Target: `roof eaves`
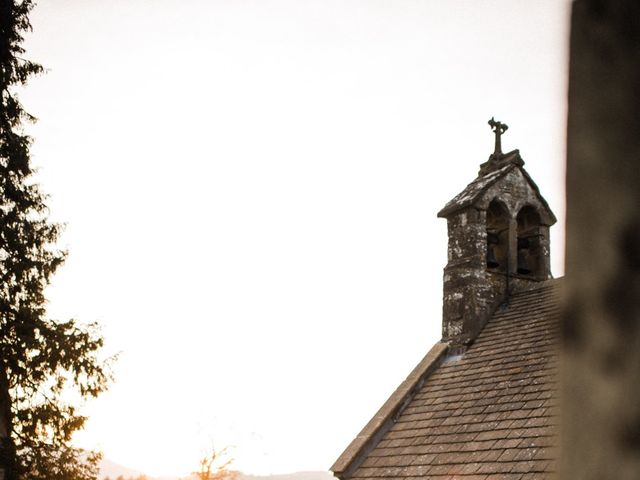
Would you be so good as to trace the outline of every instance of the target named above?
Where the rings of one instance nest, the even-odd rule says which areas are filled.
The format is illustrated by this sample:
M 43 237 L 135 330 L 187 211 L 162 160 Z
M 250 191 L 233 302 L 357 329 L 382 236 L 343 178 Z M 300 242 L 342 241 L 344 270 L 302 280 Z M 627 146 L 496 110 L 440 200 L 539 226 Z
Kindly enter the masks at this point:
M 440 342 L 435 344 L 422 360 L 395 391 L 336 461 L 330 470 L 340 479 L 345 480 L 349 478 L 362 462 L 368 453 L 375 447 L 382 437 L 395 421 L 397 417 L 408 404 L 431 373 L 439 366 L 449 347 L 447 343 Z
M 451 214 L 470 205 L 483 193 L 496 182 L 514 168 L 517 166 L 514 164 L 509 164 L 492 172 L 479 176 L 442 208 L 437 215 L 440 218 L 447 217 Z
M 436 215 L 440 218 L 447 217 L 451 214 L 468 206 L 474 203 L 476 199 L 501 178 L 514 168 L 519 168 L 524 176 L 536 193 L 539 199 L 545 208 L 549 221 L 549 225 L 555 224 L 557 219 L 545 199 L 541 194 L 538 186 L 522 165 L 511 163 L 499 169 L 484 175 L 479 176 L 472 182 L 461 192 L 444 206 Z
M 550 222 L 549 227 L 557 222 L 557 219 L 544 197 L 541 194 L 539 188 L 532 178 L 525 169 L 521 167 L 521 171 L 527 180 L 538 195 L 539 199 L 545 208 L 549 217 Z

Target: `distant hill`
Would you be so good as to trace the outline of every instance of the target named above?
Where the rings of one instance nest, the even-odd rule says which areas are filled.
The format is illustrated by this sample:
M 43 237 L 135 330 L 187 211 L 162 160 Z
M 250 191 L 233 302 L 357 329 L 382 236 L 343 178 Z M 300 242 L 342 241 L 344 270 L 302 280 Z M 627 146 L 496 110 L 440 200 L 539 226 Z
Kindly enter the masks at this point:
M 107 459 L 103 458 L 100 463 L 100 473 L 99 478 L 102 479 L 108 477 L 113 480 L 118 476 L 122 476 L 126 478 L 130 477 L 134 478 L 144 474 L 142 472 L 132 469 L 125 467 Z
M 287 474 L 270 475 L 266 476 L 249 475 L 239 472 L 234 480 L 336 480 L 330 472 L 320 471 L 309 471 L 307 472 L 299 472 Z M 163 478 L 156 480 L 179 480 L 176 478 Z M 188 479 L 183 477 L 182 480 L 196 480 L 196 477 L 188 477 Z M 154 478 L 149 480 L 155 480 Z
M 335 480 L 332 474 L 326 471 L 308 471 L 306 472 L 299 472 L 287 474 L 283 474 L 263 476 L 249 475 L 239 472 L 234 480 Z M 108 477 L 112 480 L 114 480 L 119 476 L 126 478 L 135 478 L 145 474 L 142 472 L 125 467 L 107 459 L 103 459 L 100 463 L 100 480 Z M 148 480 L 194 480 L 196 477 L 153 477 L 147 476 Z

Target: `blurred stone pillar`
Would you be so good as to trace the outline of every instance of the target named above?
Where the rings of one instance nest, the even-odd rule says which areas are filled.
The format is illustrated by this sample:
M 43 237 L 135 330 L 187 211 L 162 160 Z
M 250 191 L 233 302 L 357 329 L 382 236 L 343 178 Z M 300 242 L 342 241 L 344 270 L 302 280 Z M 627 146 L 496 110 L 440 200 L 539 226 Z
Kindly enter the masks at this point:
M 597 479 L 640 480 L 640 2 L 636 0 L 577 0 L 573 4 L 570 55 L 567 178 L 567 232 L 565 330 L 565 356 L 563 382 L 563 414 L 561 478 L 586 480 Z

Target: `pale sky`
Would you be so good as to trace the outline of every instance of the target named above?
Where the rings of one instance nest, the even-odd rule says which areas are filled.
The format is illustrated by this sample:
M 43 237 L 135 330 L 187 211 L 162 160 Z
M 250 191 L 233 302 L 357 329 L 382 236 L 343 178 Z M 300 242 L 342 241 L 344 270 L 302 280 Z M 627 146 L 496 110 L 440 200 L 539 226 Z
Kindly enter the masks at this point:
M 199 455 L 212 439 L 218 446 L 233 445 L 237 468 L 257 474 L 326 469 L 440 336 L 442 273 L 446 260 L 446 224 L 435 213 L 471 181 L 494 147 L 488 120 L 492 115 L 510 126 L 503 139 L 503 151 L 519 148 L 527 168 L 560 220 L 552 230 L 553 273 L 562 275 L 566 90 L 569 2 L 565 0 L 392 0 L 41 0 L 32 15 L 34 32 L 27 40 L 28 57 L 44 64 L 49 73 L 32 80 L 21 96 L 28 110 L 41 120 L 27 129 L 34 138 L 33 157 L 44 192 L 50 193 L 51 218 L 68 224 L 61 244 L 71 252 L 49 291 L 51 316 L 101 322 L 109 353 L 121 352 L 111 391 L 85 406 L 91 420 L 76 444 L 102 449 L 109 459 L 152 475 L 184 474 L 196 468 Z

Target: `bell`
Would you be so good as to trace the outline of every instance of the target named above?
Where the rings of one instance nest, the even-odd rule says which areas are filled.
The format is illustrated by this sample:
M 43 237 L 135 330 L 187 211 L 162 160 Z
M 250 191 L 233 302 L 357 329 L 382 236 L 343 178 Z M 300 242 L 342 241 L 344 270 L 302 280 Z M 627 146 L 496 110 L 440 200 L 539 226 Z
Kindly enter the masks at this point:
M 494 248 L 492 245 L 488 245 L 487 248 L 487 254 L 486 258 L 487 268 L 495 268 L 499 267 L 499 263 L 497 261 L 495 254 Z
M 517 273 L 520 274 L 527 275 L 531 273 L 531 269 L 529 268 L 528 261 L 529 253 L 527 249 L 519 249 L 517 257 Z

